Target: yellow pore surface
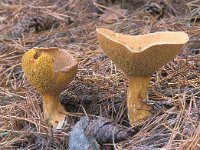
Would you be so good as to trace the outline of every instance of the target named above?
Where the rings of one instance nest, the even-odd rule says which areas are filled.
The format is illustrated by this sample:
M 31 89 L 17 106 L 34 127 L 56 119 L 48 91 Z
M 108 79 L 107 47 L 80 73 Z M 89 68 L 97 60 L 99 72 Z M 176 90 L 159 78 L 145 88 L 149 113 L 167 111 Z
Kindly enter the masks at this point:
M 22 60 L 22 67 L 26 76 L 28 80 L 37 90 L 43 94 L 58 94 L 67 87 L 68 84 L 72 81 L 76 74 L 78 67 L 77 63 L 78 64 L 72 56 L 68 53 L 63 51 L 56 48 L 45 49 L 41 48 L 33 48 L 28 51 L 23 55 Z

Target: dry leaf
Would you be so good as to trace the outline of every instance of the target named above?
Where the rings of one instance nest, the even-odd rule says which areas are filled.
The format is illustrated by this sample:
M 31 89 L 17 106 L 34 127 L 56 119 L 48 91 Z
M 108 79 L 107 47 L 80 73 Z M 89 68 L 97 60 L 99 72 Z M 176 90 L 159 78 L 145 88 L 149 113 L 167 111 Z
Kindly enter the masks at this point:
M 69 144 L 69 150 L 74 150 L 82 148 L 83 149 L 87 149 L 89 148 L 93 150 L 97 150 L 98 148 L 98 144 L 111 143 L 114 141 L 116 143 L 123 141 L 132 136 L 136 133 L 136 131 L 132 129 L 128 129 L 113 122 L 109 119 L 101 117 L 95 116 L 88 118 L 85 116 L 80 118 L 80 119 L 75 125 L 70 133 Z
M 98 116 L 91 118 L 87 127 L 85 131 L 87 134 L 95 138 L 99 144 L 108 143 L 112 143 L 113 141 L 117 143 L 125 140 L 130 137 L 134 135 L 136 131 L 135 131 L 132 129 L 128 129 L 113 122 L 109 119 L 102 117 L 96 117 Z
M 178 66 L 181 67 L 185 65 L 186 63 L 186 59 L 184 58 L 176 58 L 174 59 Z
M 110 7 L 108 8 L 110 9 L 105 10 L 103 14 L 101 15 L 100 20 L 105 23 L 111 23 L 122 18 L 124 18 L 127 13 L 127 10 L 121 9 L 119 5 L 116 6 Z

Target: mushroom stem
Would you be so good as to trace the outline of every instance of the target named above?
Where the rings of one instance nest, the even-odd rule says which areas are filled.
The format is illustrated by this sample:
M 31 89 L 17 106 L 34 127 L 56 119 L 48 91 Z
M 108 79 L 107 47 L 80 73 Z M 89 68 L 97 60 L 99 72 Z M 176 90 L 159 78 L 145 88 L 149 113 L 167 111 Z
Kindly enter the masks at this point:
M 150 110 L 150 106 L 146 104 L 143 100 L 147 98 L 147 89 L 149 85 L 150 81 L 150 77 L 130 77 L 129 75 L 129 84 L 127 96 L 127 101 L 128 115 L 130 122 L 131 125 L 134 126 L 135 126 L 142 122 L 143 120 L 151 115 Z
M 53 95 L 47 94 L 42 96 L 43 98 L 43 103 L 44 119 L 46 120 L 47 124 L 53 127 L 57 126 L 59 124 L 63 124 L 65 120 L 66 115 L 66 111 L 65 111 L 63 106 L 61 104 L 59 100 L 59 95 Z

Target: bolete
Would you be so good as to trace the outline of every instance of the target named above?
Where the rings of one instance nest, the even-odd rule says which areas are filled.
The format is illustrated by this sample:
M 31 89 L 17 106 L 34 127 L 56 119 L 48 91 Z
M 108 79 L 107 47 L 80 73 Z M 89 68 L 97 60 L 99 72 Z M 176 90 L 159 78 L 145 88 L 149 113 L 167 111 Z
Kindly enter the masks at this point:
M 101 47 L 109 58 L 125 73 L 129 80 L 129 84 L 127 96 L 127 101 L 128 115 L 131 125 L 133 126 L 137 125 L 142 122 L 146 118 L 151 115 L 150 110 L 150 106 L 143 101 L 147 98 L 147 89 L 150 83 L 150 78 L 154 72 L 174 58 L 180 51 L 184 43 L 186 43 L 189 39 L 188 35 L 183 32 L 159 32 L 142 35 L 137 35 L 135 36 L 116 33 L 108 29 L 102 28 L 97 28 L 97 39 Z
M 29 50 L 23 55 L 22 60 L 22 67 L 26 76 L 28 80 L 41 94 L 43 98 L 43 107 L 44 117 L 47 123 L 51 126 L 55 128 L 61 128 L 58 126 L 60 126 L 64 123 L 65 119 L 66 113 L 63 106 L 61 104 L 59 100 L 59 95 L 68 85 L 73 79 L 75 76 L 78 68 L 78 64 L 77 62 L 73 57 L 73 56 L 64 50 L 52 47 L 53 48 L 33 48 Z

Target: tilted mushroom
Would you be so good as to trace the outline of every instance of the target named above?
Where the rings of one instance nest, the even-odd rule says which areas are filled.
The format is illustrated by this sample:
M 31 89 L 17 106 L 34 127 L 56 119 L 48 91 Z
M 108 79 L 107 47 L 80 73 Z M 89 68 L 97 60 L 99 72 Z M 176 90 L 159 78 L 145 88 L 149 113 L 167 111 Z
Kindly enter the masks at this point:
M 167 63 L 175 57 L 180 51 L 182 47 L 189 39 L 188 35 L 183 32 L 159 32 L 143 35 L 134 36 L 128 35 L 124 35 L 119 33 L 115 33 L 109 29 L 101 28 L 97 28 L 97 38 L 99 43 L 101 47 L 109 58 L 125 73 L 129 80 L 129 84 L 127 96 L 127 101 L 128 115 L 131 125 L 134 126 L 142 122 L 146 118 L 151 115 L 150 110 L 150 106 L 145 103 L 144 100 L 147 99 L 147 89 L 150 83 L 150 78 L 155 71 Z
M 22 67 L 27 78 L 30 83 L 42 94 L 43 100 L 44 117 L 48 124 L 49 125 L 53 127 L 57 128 L 64 123 L 65 119 L 66 113 L 63 107 L 60 103 L 59 99 L 59 95 L 68 85 L 73 79 L 75 76 L 78 68 L 78 64 L 71 54 L 70 55 L 67 51 L 56 48 L 32 48 L 23 55 L 22 60 Z

